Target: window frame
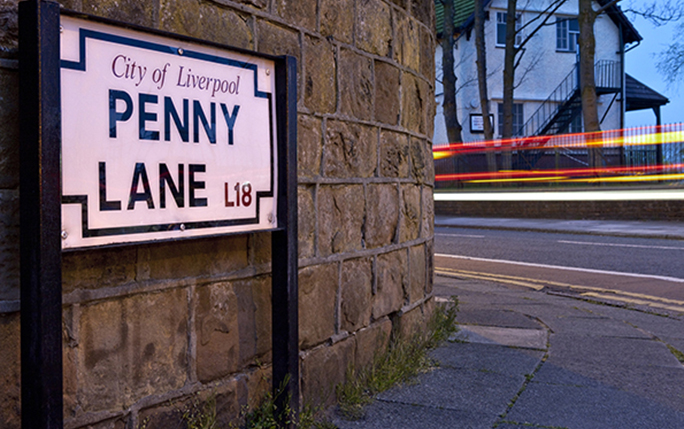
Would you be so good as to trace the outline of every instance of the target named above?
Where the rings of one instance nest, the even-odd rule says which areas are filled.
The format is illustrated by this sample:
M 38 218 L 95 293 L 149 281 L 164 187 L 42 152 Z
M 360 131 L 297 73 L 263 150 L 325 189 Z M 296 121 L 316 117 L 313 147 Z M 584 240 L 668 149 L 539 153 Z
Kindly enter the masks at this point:
M 507 12 L 496 11 L 496 30 L 495 34 L 496 38 L 496 47 L 505 47 L 505 42 L 506 22 Z M 522 27 L 522 13 L 516 13 L 516 31 L 514 47 L 518 47 L 522 44 L 523 34 L 519 31 Z M 500 35 L 500 28 L 502 28 L 503 34 L 503 43 L 499 43 Z
M 579 24 L 577 18 L 560 17 L 556 16 L 556 52 L 577 53 L 577 46 L 579 38 Z M 573 23 L 576 25 L 576 29 L 571 28 Z
M 516 134 L 518 130 L 520 130 L 525 123 L 524 112 L 524 102 L 513 102 L 513 133 L 512 137 L 521 137 L 520 135 Z M 502 137 L 503 119 L 503 103 L 498 101 L 497 106 L 497 127 L 498 135 Z M 518 120 L 516 123 L 516 119 Z

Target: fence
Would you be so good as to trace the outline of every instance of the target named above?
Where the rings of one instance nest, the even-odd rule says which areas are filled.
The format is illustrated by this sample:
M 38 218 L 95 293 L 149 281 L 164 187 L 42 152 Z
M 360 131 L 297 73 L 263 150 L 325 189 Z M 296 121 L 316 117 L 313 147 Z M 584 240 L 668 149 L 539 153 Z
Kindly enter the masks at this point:
M 566 134 L 463 143 L 435 146 L 434 150 L 436 179 L 436 187 L 480 187 L 508 185 L 523 186 L 573 186 L 598 183 L 615 184 L 652 184 L 660 186 L 684 187 L 684 123 L 633 128 L 592 133 Z M 512 169 L 504 169 L 504 165 L 511 165 Z M 485 156 L 494 151 L 495 157 Z

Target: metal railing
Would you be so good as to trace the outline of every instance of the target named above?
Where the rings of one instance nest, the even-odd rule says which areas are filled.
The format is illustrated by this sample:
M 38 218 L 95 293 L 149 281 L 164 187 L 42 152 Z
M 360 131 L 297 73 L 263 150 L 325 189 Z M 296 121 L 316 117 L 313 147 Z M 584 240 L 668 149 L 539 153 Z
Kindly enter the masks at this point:
M 579 67 L 576 63 L 573 68 L 550 95 L 530 117 L 526 123 L 517 131 L 516 136 L 527 136 L 551 134 L 564 131 L 565 126 L 557 130 L 550 126 L 556 120 L 563 109 L 569 108 L 574 98 L 579 97 Z M 598 94 L 618 91 L 621 87 L 621 70 L 619 61 L 601 60 L 595 64 L 595 82 Z M 573 119 L 565 119 L 566 125 Z

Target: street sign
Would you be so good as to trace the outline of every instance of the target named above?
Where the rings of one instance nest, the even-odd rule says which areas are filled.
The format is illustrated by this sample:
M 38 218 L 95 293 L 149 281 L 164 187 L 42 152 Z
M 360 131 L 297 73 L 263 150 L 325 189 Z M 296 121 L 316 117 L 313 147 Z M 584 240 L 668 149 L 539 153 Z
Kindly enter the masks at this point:
M 275 64 L 271 59 L 69 16 L 61 15 L 62 209 L 62 248 L 66 249 L 273 229 L 277 226 L 276 212 L 277 142 L 275 106 L 273 102 L 275 87 Z

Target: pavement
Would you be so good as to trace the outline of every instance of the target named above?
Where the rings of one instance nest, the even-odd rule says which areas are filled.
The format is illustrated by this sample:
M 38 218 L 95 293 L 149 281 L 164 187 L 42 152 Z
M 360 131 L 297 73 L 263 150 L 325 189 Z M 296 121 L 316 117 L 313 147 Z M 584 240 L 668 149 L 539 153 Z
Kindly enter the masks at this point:
M 337 415 L 333 421 L 340 429 L 365 428 L 493 428 L 512 429 L 535 428 L 634 428 L 675 429 L 684 428 L 684 364 L 684 315 L 652 313 L 614 306 L 548 290 L 540 291 L 488 281 L 438 275 L 435 279 L 434 292 L 438 302 L 447 302 L 450 296 L 457 296 L 459 303 L 457 322 L 459 329 L 445 344 L 430 353 L 437 363 L 435 369 L 418 377 L 415 381 L 381 393 L 366 410 L 361 420 L 347 421 Z M 608 225 L 618 234 L 655 234 L 659 237 L 684 235 L 684 225 L 641 222 L 583 221 L 519 221 L 498 219 L 489 221 L 509 228 L 556 231 L 562 225 L 582 231 Z M 469 218 L 440 220 L 438 225 L 485 227 Z

